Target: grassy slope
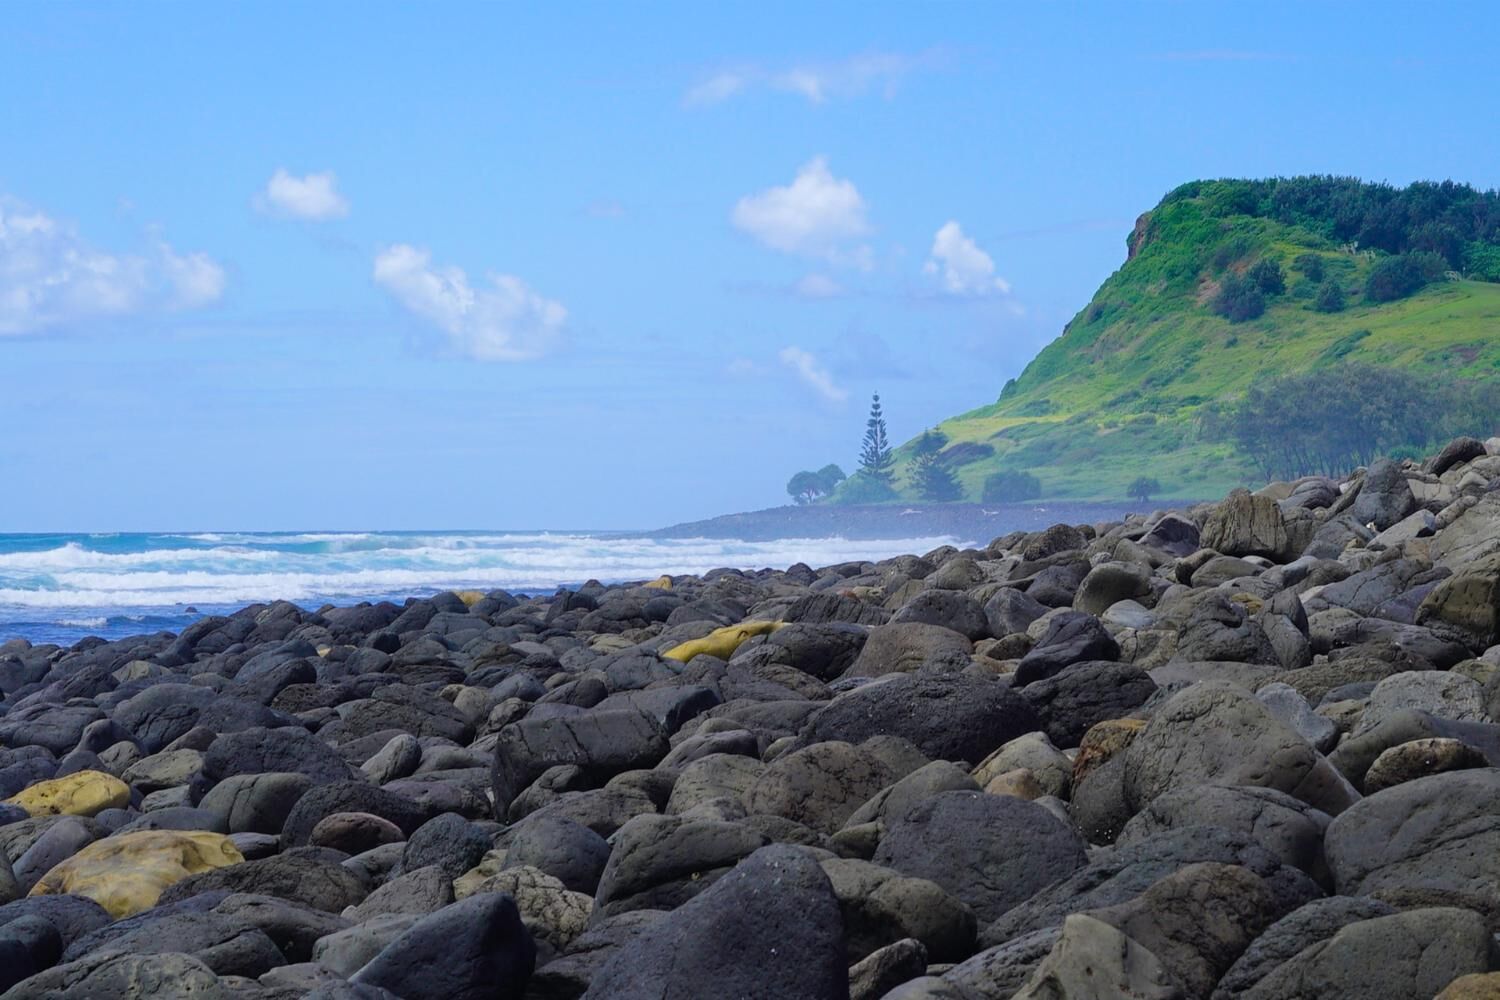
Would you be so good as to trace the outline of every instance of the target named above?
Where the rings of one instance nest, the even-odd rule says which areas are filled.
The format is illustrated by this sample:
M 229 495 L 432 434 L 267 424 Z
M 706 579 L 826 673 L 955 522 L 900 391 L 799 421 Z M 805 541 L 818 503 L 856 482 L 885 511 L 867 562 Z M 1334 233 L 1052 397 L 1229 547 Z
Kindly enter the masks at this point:
M 1186 199 L 1161 206 L 1142 220 L 1145 237 L 1125 265 L 1109 278 L 1058 339 L 1045 348 L 998 401 L 941 423 L 952 444 L 971 442 L 991 446 L 995 454 L 956 468 L 968 498 L 978 498 L 985 477 L 1001 468 L 1025 469 L 1041 479 L 1046 497 L 1123 498 L 1126 484 L 1139 475 L 1155 476 L 1172 497 L 1210 497 L 1256 477 L 1228 442 L 1209 440 L 1199 431 L 1206 412 L 1235 400 L 1253 381 L 1339 362 L 1343 359 L 1468 378 L 1497 375 L 1500 361 L 1500 285 L 1471 281 L 1441 282 L 1408 299 L 1382 305 L 1364 305 L 1360 292 L 1370 260 L 1348 254 L 1299 228 L 1247 217 L 1210 218 L 1198 201 Z M 1241 270 L 1260 255 L 1278 258 L 1286 271 L 1288 287 L 1257 320 L 1234 324 L 1212 313 L 1206 304 L 1217 286 L 1226 245 L 1253 245 L 1255 250 L 1226 264 Z M 1316 251 L 1348 290 L 1349 309 L 1325 315 L 1309 308 L 1315 285 L 1290 268 L 1294 257 Z M 910 455 L 910 442 L 897 451 L 901 466 Z

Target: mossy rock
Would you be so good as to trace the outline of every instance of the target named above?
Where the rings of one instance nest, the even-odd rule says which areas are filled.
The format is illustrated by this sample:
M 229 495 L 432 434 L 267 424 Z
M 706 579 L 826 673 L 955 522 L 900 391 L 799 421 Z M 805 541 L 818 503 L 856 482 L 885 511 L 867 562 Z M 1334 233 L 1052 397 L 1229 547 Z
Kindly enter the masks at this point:
M 244 862 L 244 857 L 227 836 L 204 831 L 147 830 L 113 836 L 96 841 L 49 870 L 31 891 L 30 895 L 74 894 L 92 899 L 117 919 L 135 914 L 155 906 L 164 890 L 187 876 Z
M 662 657 L 686 663 L 699 654 L 707 654 L 727 661 L 743 643 L 752 637 L 769 634 L 783 627 L 786 623 L 782 622 L 753 620 L 717 629 L 701 638 L 682 643 L 662 653 Z
M 31 816 L 68 815 L 91 817 L 106 809 L 126 807 L 129 803 L 130 789 L 126 783 L 111 775 L 96 770 L 83 770 L 63 777 L 39 782 L 5 800 L 5 804 L 19 806 Z

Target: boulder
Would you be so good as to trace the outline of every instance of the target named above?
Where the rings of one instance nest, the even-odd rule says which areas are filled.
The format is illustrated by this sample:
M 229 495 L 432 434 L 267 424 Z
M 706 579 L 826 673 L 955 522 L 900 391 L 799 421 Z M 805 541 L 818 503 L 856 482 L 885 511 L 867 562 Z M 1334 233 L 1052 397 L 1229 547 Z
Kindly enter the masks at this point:
M 1483 917 L 1471 910 L 1427 907 L 1356 922 L 1340 928 L 1332 937 L 1310 946 L 1271 971 L 1243 995 L 1248 1000 L 1270 1000 L 1287 997 L 1316 997 L 1322 1000 L 1353 1000 L 1365 997 L 1380 997 L 1384 1000 L 1427 1000 L 1462 975 L 1488 971 L 1491 942 Z
M 474 895 L 418 920 L 348 979 L 355 985 L 379 987 L 406 1000 L 487 1000 L 498 997 L 520 997 L 534 968 L 536 950 L 530 934 L 525 929 L 515 902 L 508 894 L 490 892 Z
M 1173 829 L 1100 855 L 1062 880 L 1048 885 L 981 931 L 979 947 L 993 947 L 1034 932 L 1061 925 L 1067 914 L 1109 907 L 1131 900 L 1170 874 L 1200 862 L 1237 865 L 1260 877 L 1273 894 L 1275 912 L 1284 913 L 1324 894 L 1317 884 L 1302 871 L 1284 865 L 1269 851 L 1245 835 L 1208 825 Z
M 1401 894 L 1420 893 L 1427 901 L 1444 899 L 1500 917 L 1500 770 L 1488 768 L 1450 772 L 1416 779 L 1370 795 L 1333 820 L 1324 839 L 1326 855 L 1336 890 L 1343 894 L 1401 898 Z
M 830 858 L 822 862 L 843 914 L 849 962 L 856 962 L 901 939 L 918 939 L 934 961 L 952 961 L 968 955 L 972 950 L 978 922 L 971 908 L 931 880 L 903 875 L 890 869 L 860 859 Z
M 1263 880 L 1241 866 L 1217 863 L 1199 863 L 1186 866 L 1156 883 L 1135 898 L 1112 907 L 1093 911 L 1090 915 L 1114 927 L 1155 955 L 1177 983 L 1183 984 L 1189 996 L 1206 996 L 1214 985 L 1259 933 L 1284 913 L 1278 912 L 1280 901 Z
M 1139 811 L 1160 795 L 1179 788 L 1210 784 L 1260 786 L 1282 791 L 1334 816 L 1359 798 L 1341 775 L 1295 732 L 1280 722 L 1252 695 L 1240 688 L 1222 681 L 1204 681 L 1178 693 L 1161 706 L 1125 753 L 1124 790 L 1132 811 Z
M 874 677 L 894 673 L 909 673 L 925 668 L 938 671 L 957 672 L 971 663 L 972 643 L 962 633 L 941 625 L 912 621 L 899 621 L 893 619 L 892 623 L 872 628 L 860 654 L 844 673 L 850 677 Z
M 1021 691 L 1021 695 L 1034 711 L 1048 739 L 1061 748 L 1077 747 L 1089 729 L 1098 723 L 1127 716 L 1145 704 L 1157 689 L 1157 685 L 1146 672 L 1133 665 L 1106 661 L 1086 661 L 1069 665 L 1050 677 L 1027 684 Z
M 106 809 L 122 808 L 130 802 L 130 788 L 126 783 L 111 775 L 95 770 L 83 770 L 57 778 L 38 782 L 5 800 L 5 804 L 19 807 L 31 816 L 67 815 L 82 816 L 93 816 Z
M 1372 463 L 1367 470 L 1350 512 L 1360 523 L 1372 524 L 1377 531 L 1383 531 L 1405 518 L 1418 504 L 1399 464 L 1389 459 L 1379 459 Z
M 997 638 L 1016 633 L 1024 633 L 1033 622 L 1047 613 L 1050 609 L 1018 589 L 1004 587 L 995 591 L 983 606 L 989 634 Z
M 1323 856 L 1323 838 L 1331 817 L 1286 794 L 1269 788 L 1239 786 L 1190 785 L 1157 797 L 1126 824 L 1115 844 L 1123 847 L 1146 841 L 1166 831 L 1201 825 L 1215 826 L 1241 835 L 1265 848 L 1282 863 L 1318 877 L 1327 874 Z
M 570 765 L 581 767 L 588 778 L 598 784 L 623 771 L 655 766 L 670 750 L 667 734 L 651 717 L 633 709 L 613 709 L 544 718 L 527 718 L 502 728 L 495 748 L 494 795 L 497 818 L 503 819 L 513 798 L 551 766 Z
M 611 855 L 610 845 L 600 835 L 580 824 L 560 816 L 534 816 L 523 821 L 511 830 L 503 867 L 524 866 L 534 867 L 558 879 L 569 890 L 593 894 Z
M 1145 597 L 1151 593 L 1151 576 L 1149 568 L 1138 563 L 1118 562 L 1105 562 L 1094 567 L 1083 580 L 1075 596 L 1074 607 L 1079 611 L 1098 616 L 1118 602 Z
M 1301 553 L 1292 551 L 1294 545 L 1285 517 L 1276 502 L 1271 497 L 1242 490 L 1235 490 L 1212 510 L 1202 528 L 1201 546 L 1229 556 L 1262 556 L 1284 564 Z
M 1423 600 L 1417 611 L 1416 621 L 1464 642 L 1477 651 L 1500 642 L 1500 553 L 1494 553 L 1457 567 L 1453 575 L 1440 581 Z
M 230 1000 L 231 994 L 207 965 L 190 955 L 175 953 L 140 955 L 108 951 L 81 958 L 45 971 L 22 982 L 4 994 L 5 1000 L 46 997 L 58 1000 L 93 1000 L 106 997 L 119 1000 Z
M 594 901 L 594 910 L 599 919 L 638 908 L 673 909 L 705 890 L 768 841 L 764 835 L 742 824 L 685 819 L 677 816 L 643 815 L 630 820 L 615 834 L 615 845 L 600 879 Z
M 856 744 L 876 735 L 893 735 L 908 740 L 930 759 L 960 760 L 977 763 L 1003 743 L 1039 727 L 1035 713 L 1027 701 L 1003 683 L 993 679 L 961 675 L 912 674 L 872 683 L 841 695 L 811 717 L 798 734 L 798 743 L 804 746 L 836 739 Z
M 1416 710 L 1437 718 L 1466 722 L 1488 722 L 1483 689 L 1478 682 L 1461 674 L 1443 671 L 1406 671 L 1391 675 L 1379 681 L 1370 695 L 1353 735 L 1357 736 L 1374 729 L 1384 721 L 1402 712 Z
M 1483 753 L 1460 740 L 1448 738 L 1427 738 L 1402 743 L 1383 751 L 1371 765 L 1364 778 L 1364 792 L 1371 795 L 1386 788 L 1431 775 L 1453 771 L 1489 767 L 1489 762 Z
M 1377 900 L 1336 896 L 1309 902 L 1276 921 L 1251 943 L 1220 980 L 1212 995 L 1213 1000 L 1228 1000 L 1245 995 L 1268 974 L 1306 949 L 1330 938 L 1346 925 L 1394 913 L 1393 908 Z
M 1087 862 L 1082 837 L 1042 806 L 1014 797 L 957 791 L 939 793 L 917 804 L 905 816 L 893 821 L 880 841 L 873 862 L 908 875 L 931 880 L 971 907 L 981 922 L 991 922 L 1045 886 L 1065 877 Z
M 91 898 L 117 919 L 154 907 L 164 890 L 189 876 L 241 863 L 245 859 L 227 836 L 215 833 L 157 830 L 121 834 L 94 842 L 52 869 L 32 888 L 33 895 L 70 894 Z
M 282 854 L 260 860 L 250 861 L 191 875 L 176 882 L 161 894 L 161 903 L 176 902 L 200 893 L 221 892 L 265 895 L 335 914 L 361 902 L 369 892 L 364 880 L 352 870 L 341 865 L 297 854 Z
M 1187 1000 L 1187 995 L 1158 958 L 1147 949 L 1116 928 L 1090 915 L 1076 914 L 1066 918 L 1056 945 L 1018 992 L 1013 995 L 1013 1000 L 1094 1000 Z
M 858 807 L 897 777 L 891 768 L 873 751 L 841 741 L 832 740 L 816 743 L 777 758 L 758 777 L 745 796 L 745 806 L 749 812 L 785 817 L 824 833 L 836 832 Z
M 971 641 L 984 638 L 990 634 L 984 606 L 963 591 L 932 589 L 919 592 L 897 610 L 890 619 L 890 625 L 906 623 L 919 623 L 937 626 L 959 633 Z M 882 631 L 889 626 L 874 630 Z
M 808 997 L 847 1000 L 849 993 L 842 914 L 828 879 L 815 860 L 796 848 L 774 845 L 757 851 L 714 885 L 652 924 L 649 932 L 625 941 L 597 972 L 583 996 L 588 1000 L 667 1000 L 674 997 L 721 996 Z M 794 925 L 799 933 L 786 933 Z
M 1021 659 L 1014 676 L 1016 685 L 1020 687 L 1055 675 L 1071 664 L 1088 661 L 1110 661 L 1119 659 L 1119 645 L 1096 617 L 1079 612 L 1063 612 L 1050 619 L 1046 630 L 1033 648 Z

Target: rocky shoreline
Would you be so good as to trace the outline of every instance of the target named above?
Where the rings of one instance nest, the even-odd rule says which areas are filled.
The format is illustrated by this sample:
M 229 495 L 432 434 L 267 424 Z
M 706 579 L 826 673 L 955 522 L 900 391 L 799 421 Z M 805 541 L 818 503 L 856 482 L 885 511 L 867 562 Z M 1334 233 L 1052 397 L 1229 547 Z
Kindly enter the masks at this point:
M 753 542 L 795 538 L 900 539 L 950 537 L 960 539 L 986 540 L 1017 530 L 1038 531 L 1056 523 L 1089 523 L 1121 519 L 1141 506 L 1121 503 L 1056 500 L 1002 504 L 970 504 L 966 503 L 849 505 L 819 504 L 800 506 L 792 505 L 733 514 L 678 524 L 642 533 L 646 537 L 665 539 L 698 538 L 722 538 Z M 1154 506 L 1170 506 L 1165 501 Z
M 1500 531 L 1500 441 L 1457 440 L 1425 464 L 1379 462 L 1343 482 L 1310 478 L 1150 517 L 1012 532 L 978 549 L 752 573 L 729 570 L 531 598 L 475 593 L 308 612 L 283 602 L 204 619 L 183 632 L 61 647 L 0 643 L 0 991 L 4 997 L 379 998 L 837 998 L 919 1000 L 1018 998 L 1468 998 L 1500 995 Z

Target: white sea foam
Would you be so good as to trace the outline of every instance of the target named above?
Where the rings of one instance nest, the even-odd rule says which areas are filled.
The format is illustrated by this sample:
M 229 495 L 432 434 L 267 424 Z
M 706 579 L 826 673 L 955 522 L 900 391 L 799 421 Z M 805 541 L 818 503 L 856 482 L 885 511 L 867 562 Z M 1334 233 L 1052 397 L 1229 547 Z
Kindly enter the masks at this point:
M 289 533 L 276 535 L 216 534 L 161 536 L 164 547 L 137 551 L 98 551 L 75 540 L 48 550 L 0 554 L 0 606 L 65 609 L 76 614 L 77 627 L 94 627 L 96 609 L 242 604 L 282 599 L 310 603 L 461 588 L 539 590 L 593 578 L 608 582 L 706 571 L 720 566 L 753 569 L 803 562 L 816 566 L 858 559 L 878 559 L 905 552 L 920 552 L 957 539 L 925 537 L 878 541 L 825 538 L 750 542 L 698 538 L 663 540 L 546 533 L 462 534 Z

